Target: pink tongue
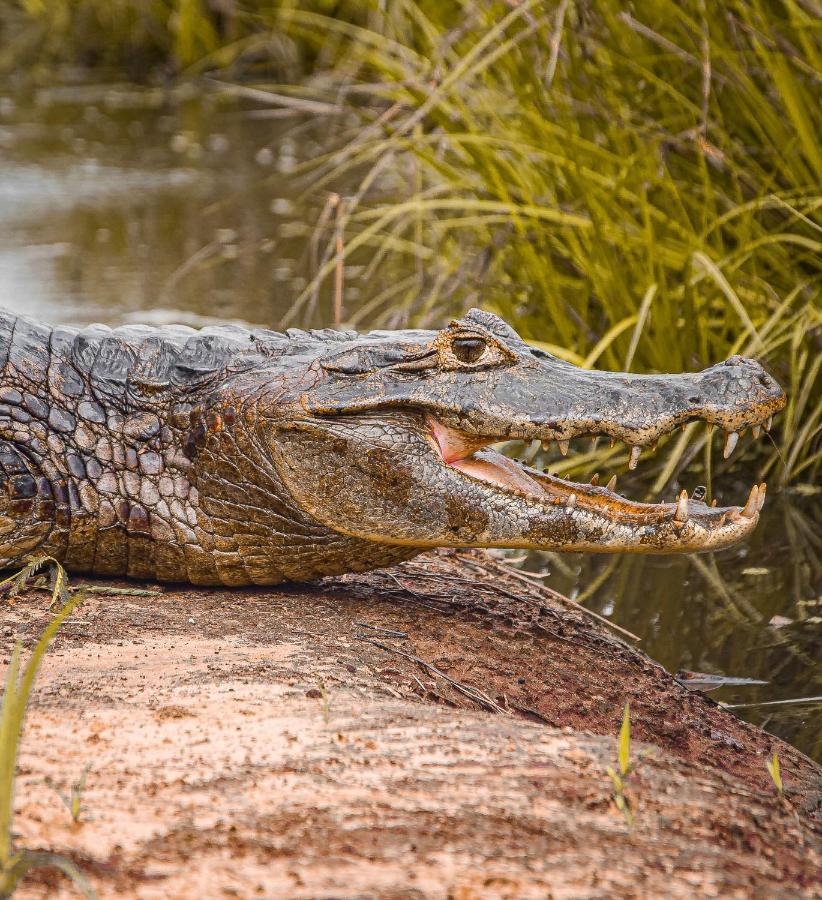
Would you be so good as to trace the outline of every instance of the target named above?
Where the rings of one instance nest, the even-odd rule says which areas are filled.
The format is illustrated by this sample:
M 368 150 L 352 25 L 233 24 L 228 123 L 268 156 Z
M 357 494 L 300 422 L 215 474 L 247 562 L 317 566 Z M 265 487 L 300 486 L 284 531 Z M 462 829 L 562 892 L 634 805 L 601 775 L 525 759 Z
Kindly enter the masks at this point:
M 448 464 L 452 464 L 469 456 L 475 450 L 482 448 L 489 442 L 486 438 L 470 437 L 441 424 L 434 417 L 429 417 L 428 423 L 438 445 L 443 460 Z
M 477 451 L 473 456 L 458 460 L 450 463 L 452 467 L 474 477 L 510 490 L 518 489 L 526 493 L 539 494 L 543 492 L 542 487 L 530 477 L 511 460 L 500 454 L 490 450 Z

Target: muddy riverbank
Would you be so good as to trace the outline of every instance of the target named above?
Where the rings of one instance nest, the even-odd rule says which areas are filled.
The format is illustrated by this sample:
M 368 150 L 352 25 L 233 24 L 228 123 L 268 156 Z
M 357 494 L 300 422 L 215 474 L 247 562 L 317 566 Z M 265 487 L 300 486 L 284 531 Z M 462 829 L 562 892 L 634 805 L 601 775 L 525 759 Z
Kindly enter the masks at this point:
M 67 623 L 46 659 L 32 703 L 20 760 L 16 829 L 21 845 L 65 851 L 83 867 L 102 897 L 340 896 L 417 897 L 813 896 L 819 885 L 822 826 L 822 770 L 798 751 L 680 685 L 666 671 L 583 612 L 483 554 L 442 552 L 385 571 L 301 586 L 253 591 L 163 589 L 159 597 L 92 597 Z M 638 767 L 627 788 L 636 816 L 632 832 L 614 806 L 606 766 L 616 764 L 616 735 L 625 701 L 629 699 Z M 31 644 L 48 617 L 43 593 L 27 593 L 5 610 L 2 639 L 8 651 L 16 634 Z M 89 767 L 80 824 L 73 824 L 52 784 L 65 787 Z M 22 897 L 69 895 L 56 874 L 44 870 L 28 878 Z M 787 797 L 778 799 L 764 761 L 776 749 L 781 761 Z

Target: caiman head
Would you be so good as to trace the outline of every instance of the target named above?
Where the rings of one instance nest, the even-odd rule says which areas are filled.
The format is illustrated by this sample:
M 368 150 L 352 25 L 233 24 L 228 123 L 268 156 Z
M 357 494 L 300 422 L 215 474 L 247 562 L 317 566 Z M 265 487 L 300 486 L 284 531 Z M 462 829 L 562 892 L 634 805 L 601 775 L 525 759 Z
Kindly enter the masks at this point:
M 280 424 L 270 442 L 278 471 L 297 503 L 313 518 L 337 532 L 380 543 L 414 547 L 451 546 L 526 548 L 575 551 L 665 553 L 710 550 L 728 546 L 753 531 L 765 498 L 765 484 L 754 486 L 741 506 L 713 507 L 683 492 L 677 502 L 638 503 L 616 494 L 615 484 L 577 483 L 526 467 L 492 449 L 493 444 L 511 439 L 557 441 L 563 454 L 572 438 L 595 435 L 627 443 L 630 469 L 635 467 L 643 450 L 683 424 L 699 419 L 726 432 L 726 458 L 744 429 L 760 430 L 785 403 L 783 390 L 757 362 L 737 356 L 695 374 L 643 375 L 582 370 L 524 342 L 506 322 L 487 312 L 474 310 L 442 331 L 377 332 L 331 345 L 311 362 L 295 421 Z

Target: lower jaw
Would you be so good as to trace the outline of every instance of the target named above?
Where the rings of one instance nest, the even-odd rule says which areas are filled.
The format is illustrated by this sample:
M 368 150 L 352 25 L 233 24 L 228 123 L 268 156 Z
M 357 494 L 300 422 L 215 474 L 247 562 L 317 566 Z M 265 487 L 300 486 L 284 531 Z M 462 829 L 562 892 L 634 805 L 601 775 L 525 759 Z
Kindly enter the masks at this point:
M 494 451 L 480 450 L 466 457 L 445 464 L 472 478 L 494 486 L 509 494 L 544 505 L 563 506 L 569 514 L 575 511 L 594 513 L 616 524 L 641 526 L 669 524 L 676 530 L 681 530 L 696 513 L 707 534 L 735 524 L 746 533 L 754 525 L 765 499 L 765 485 L 754 485 L 744 505 L 719 508 L 705 505 L 699 497 L 689 497 L 684 490 L 674 503 L 642 503 L 629 500 L 614 492 L 615 478 L 604 488 L 595 480 L 590 484 L 581 484 L 527 468 Z

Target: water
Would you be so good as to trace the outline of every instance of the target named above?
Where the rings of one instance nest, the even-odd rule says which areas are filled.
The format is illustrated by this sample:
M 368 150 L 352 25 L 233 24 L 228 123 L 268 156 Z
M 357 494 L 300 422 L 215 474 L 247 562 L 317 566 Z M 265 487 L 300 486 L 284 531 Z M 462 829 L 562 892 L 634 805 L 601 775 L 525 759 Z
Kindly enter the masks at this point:
M 191 97 L 185 92 L 138 91 L 129 87 L 87 86 L 40 91 L 32 97 L 4 96 L 0 106 L 0 304 L 57 322 L 189 321 L 196 325 L 203 317 L 276 324 L 305 285 L 311 255 L 306 252 L 317 213 L 296 212 L 294 200 L 305 184 L 290 175 L 301 159 L 321 151 L 316 137 L 329 134 L 323 123 L 258 119 L 249 108 L 223 94 Z M 323 309 L 317 309 L 316 322 L 323 320 Z
M 277 326 L 303 291 L 333 236 L 317 229 L 324 198 L 302 199 L 309 180 L 300 175 L 300 163 L 323 151 L 344 124 L 334 119 L 272 118 L 231 97 L 103 85 L 61 87 L 29 96 L 0 94 L 0 305 L 53 322 L 118 324 L 127 321 L 205 323 L 217 319 Z M 642 648 L 671 671 L 686 670 L 765 680 L 767 685 L 722 688 L 711 695 L 726 703 L 752 704 L 822 694 L 819 635 L 822 616 L 820 547 L 822 543 L 818 497 L 770 493 L 758 531 L 744 545 L 710 556 L 628 557 L 529 554 L 525 567 L 550 573 L 545 582 L 640 636 Z M 822 758 L 820 705 L 748 706 L 737 711 L 817 758 Z M 300 312 L 293 325 L 327 325 L 332 319 L 330 288 Z M 345 291 L 346 315 L 364 307 L 370 293 L 356 281 L 356 266 L 350 266 Z M 747 486 L 723 483 L 718 500 L 738 503 Z M 634 484 L 628 495 L 641 496 L 642 484 Z

